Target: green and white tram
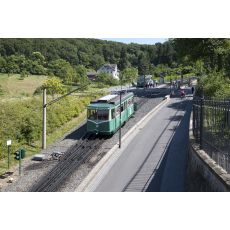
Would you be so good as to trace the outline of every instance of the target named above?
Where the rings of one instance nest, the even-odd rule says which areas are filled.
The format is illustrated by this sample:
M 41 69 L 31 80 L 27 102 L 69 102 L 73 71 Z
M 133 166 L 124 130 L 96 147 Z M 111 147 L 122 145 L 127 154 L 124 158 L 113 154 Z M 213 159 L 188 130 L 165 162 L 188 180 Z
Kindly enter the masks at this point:
M 101 98 L 96 101 L 91 102 L 87 107 L 87 132 L 106 135 L 110 135 L 114 133 L 119 129 L 120 125 L 120 108 L 121 110 L 121 125 L 123 125 L 131 116 L 134 112 L 134 93 L 126 93 L 121 95 L 121 109 L 120 106 L 120 95 L 114 94 L 105 96 Z

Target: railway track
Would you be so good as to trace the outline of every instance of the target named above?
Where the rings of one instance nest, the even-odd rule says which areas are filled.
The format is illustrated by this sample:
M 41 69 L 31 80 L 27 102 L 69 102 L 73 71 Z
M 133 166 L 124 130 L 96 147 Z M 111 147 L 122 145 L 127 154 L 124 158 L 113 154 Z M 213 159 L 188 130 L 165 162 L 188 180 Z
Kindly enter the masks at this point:
M 57 191 L 57 190 L 67 177 L 74 171 L 82 164 L 88 161 L 95 152 L 101 145 L 104 141 L 104 139 L 93 134 L 87 134 L 80 140 L 79 140 L 78 144 L 72 147 L 61 157 L 59 162 L 48 174 L 41 178 L 42 179 L 29 190 L 32 192 L 52 192 Z
M 105 140 L 95 135 L 91 134 L 92 135 L 86 134 L 83 138 L 78 141 L 77 145 L 72 147 L 61 157 L 59 162 L 49 172 L 49 173 L 42 177 L 40 181 L 31 187 L 30 192 L 53 192 L 58 190 L 58 189 L 63 183 L 70 174 L 76 170 L 79 166 L 88 161 Z M 155 97 L 157 92 L 151 91 L 153 92 L 140 91 L 137 96 L 138 98 L 138 107 L 140 108 L 151 98 Z M 160 94 L 166 94 L 165 92 Z

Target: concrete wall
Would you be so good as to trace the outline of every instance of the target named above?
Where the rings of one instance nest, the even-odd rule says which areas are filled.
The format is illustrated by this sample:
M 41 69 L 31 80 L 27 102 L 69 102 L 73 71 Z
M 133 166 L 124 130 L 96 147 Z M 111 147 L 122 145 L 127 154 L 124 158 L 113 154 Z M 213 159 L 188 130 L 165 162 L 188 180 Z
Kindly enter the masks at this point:
M 192 133 L 192 114 L 191 117 L 190 122 L 189 145 L 188 170 L 187 171 L 187 191 L 196 191 L 219 192 L 230 191 L 230 175 L 221 167 L 217 165 L 215 161 L 211 159 L 205 151 L 199 149 L 199 145 L 195 143 L 194 137 Z

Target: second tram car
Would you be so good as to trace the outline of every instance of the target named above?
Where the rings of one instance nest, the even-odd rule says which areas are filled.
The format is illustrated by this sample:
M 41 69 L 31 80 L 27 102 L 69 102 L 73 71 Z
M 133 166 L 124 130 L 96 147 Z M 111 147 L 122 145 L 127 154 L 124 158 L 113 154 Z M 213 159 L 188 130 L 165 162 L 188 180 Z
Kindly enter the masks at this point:
M 120 125 L 120 109 L 121 111 L 121 125 L 123 125 L 131 116 L 134 112 L 134 95 L 131 91 L 131 93 L 125 93 L 121 95 L 121 109 L 120 106 L 120 95 L 114 94 L 108 95 L 101 98 L 96 101 L 91 102 L 87 107 L 87 132 L 105 135 L 110 135 L 115 133 L 119 129 Z
M 145 87 L 146 86 L 148 82 L 152 81 L 152 75 L 141 75 L 143 76 L 139 76 L 137 80 L 137 87 Z

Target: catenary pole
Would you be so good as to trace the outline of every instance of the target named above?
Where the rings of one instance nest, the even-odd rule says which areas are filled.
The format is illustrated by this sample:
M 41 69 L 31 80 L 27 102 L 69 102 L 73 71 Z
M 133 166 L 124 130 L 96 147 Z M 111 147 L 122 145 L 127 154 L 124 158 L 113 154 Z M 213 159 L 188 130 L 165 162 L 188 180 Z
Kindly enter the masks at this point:
M 43 92 L 43 128 L 42 143 L 42 149 L 46 149 L 46 89 L 44 89 Z
M 119 130 L 119 148 L 121 148 L 121 96 L 122 92 L 120 90 L 120 123 L 119 127 L 120 125 Z
M 75 89 L 64 95 L 53 100 L 48 103 L 46 103 L 46 88 L 43 89 L 43 107 L 42 105 L 43 109 L 43 119 L 42 124 L 43 122 L 42 128 L 43 126 L 42 137 L 42 149 L 46 149 L 46 110 L 47 106 L 49 106 L 57 102 L 67 96 L 73 93 L 74 92 L 85 88 L 86 85 L 84 85 L 80 87 L 76 89 Z
M 119 127 L 120 125 L 119 130 L 119 148 L 121 148 L 121 106 L 122 92 L 122 76 L 120 76 L 120 122 Z

